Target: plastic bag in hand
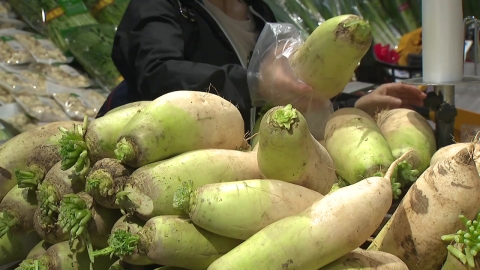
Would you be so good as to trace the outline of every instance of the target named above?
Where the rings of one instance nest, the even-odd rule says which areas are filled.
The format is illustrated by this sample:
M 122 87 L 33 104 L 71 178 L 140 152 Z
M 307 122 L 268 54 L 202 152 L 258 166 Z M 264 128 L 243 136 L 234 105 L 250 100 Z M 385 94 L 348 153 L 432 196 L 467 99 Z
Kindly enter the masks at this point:
M 322 99 L 314 95 L 311 87 L 307 85 L 297 78 L 289 63 L 289 58 L 304 42 L 300 32 L 292 24 L 282 23 L 267 23 L 260 35 L 253 52 L 248 68 L 248 81 L 251 100 L 254 107 L 258 107 L 270 104 L 277 106 L 283 106 L 290 104 L 303 114 L 307 121 L 311 133 L 318 140 L 323 140 L 325 126 L 329 117 L 333 112 L 333 106 L 330 100 L 326 99 Z

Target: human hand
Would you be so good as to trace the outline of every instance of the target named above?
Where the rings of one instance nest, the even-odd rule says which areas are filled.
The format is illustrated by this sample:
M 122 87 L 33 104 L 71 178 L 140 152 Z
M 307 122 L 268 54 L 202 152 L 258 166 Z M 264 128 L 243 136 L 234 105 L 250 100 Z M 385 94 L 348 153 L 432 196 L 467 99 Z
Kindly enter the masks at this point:
M 286 56 L 282 55 L 263 60 L 261 68 L 261 78 L 259 88 L 262 98 L 277 106 L 283 106 L 290 104 L 299 111 L 304 112 L 311 110 L 323 105 L 326 101 L 314 97 L 314 91 L 312 87 L 299 80 L 295 75 Z
M 418 107 L 423 106 L 423 101 L 427 95 L 415 86 L 401 83 L 388 83 L 380 86 L 368 94 L 356 101 L 355 107 L 364 111 L 373 116 L 376 113 L 381 110 L 385 109 L 406 108 L 413 109 L 413 105 Z

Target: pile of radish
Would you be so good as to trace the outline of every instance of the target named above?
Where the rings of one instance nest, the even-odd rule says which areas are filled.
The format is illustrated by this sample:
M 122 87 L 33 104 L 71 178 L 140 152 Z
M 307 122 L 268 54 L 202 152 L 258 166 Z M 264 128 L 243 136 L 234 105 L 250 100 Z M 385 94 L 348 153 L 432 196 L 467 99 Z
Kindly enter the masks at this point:
M 340 109 L 331 115 L 326 125 L 324 141 L 318 141 L 313 137 L 302 113 L 290 105 L 271 107 L 264 114 L 251 141 L 245 138 L 243 118 L 236 106 L 219 96 L 210 93 L 190 91 L 175 91 L 152 100 L 124 105 L 91 122 L 55 122 L 20 134 L 0 147 L 0 266 L 20 260 L 17 270 L 128 269 L 282 270 L 286 269 L 327 270 L 368 269 L 402 270 L 476 269 L 480 267 L 477 255 L 480 251 L 480 171 L 478 139 L 471 143 L 454 144 L 437 151 L 434 134 L 427 121 L 415 111 L 404 109 L 384 110 L 373 116 L 354 108 Z M 382 222 L 394 203 L 399 203 L 387 223 Z

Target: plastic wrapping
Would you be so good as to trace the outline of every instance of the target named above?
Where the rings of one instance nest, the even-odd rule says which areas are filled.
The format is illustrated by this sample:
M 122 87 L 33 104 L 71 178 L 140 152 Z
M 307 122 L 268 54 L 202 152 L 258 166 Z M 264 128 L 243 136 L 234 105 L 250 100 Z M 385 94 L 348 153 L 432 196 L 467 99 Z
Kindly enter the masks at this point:
M 31 33 L 22 31 L 15 31 L 13 37 L 27 50 L 28 50 L 37 63 L 53 64 L 58 63 L 67 63 L 72 61 L 74 59 L 71 57 L 66 57 L 60 49 L 52 42 L 45 37 Z
M 89 75 L 101 86 L 106 90 L 110 91 L 118 85 L 123 79 L 118 71 L 111 58 L 111 54 L 116 28 L 110 25 L 98 24 L 73 28 L 65 32 L 64 36 L 68 44 L 68 48 Z
M 0 30 L 3 29 L 23 29 L 27 27 L 27 24 L 19 20 L 7 18 L 0 18 Z
M 0 18 L 16 18 L 17 16 L 17 15 L 12 9 L 11 5 L 7 2 L 3 0 L 0 0 Z
M 24 93 L 15 93 L 14 97 L 17 103 L 19 103 L 29 116 L 33 117 L 38 120 L 42 122 L 46 122 L 65 121 L 70 119 L 64 112 L 60 106 L 53 100 L 49 98 L 40 97 L 34 94 Z
M 32 72 L 27 69 L 23 66 L 5 66 L 1 66 L 2 70 L 0 73 L 0 86 L 13 93 L 31 93 L 39 95 L 47 95 L 47 87 L 46 80 L 39 75 Z
M 94 119 L 99 109 L 97 92 L 90 90 L 75 89 L 71 88 L 70 89 L 64 88 L 66 89 L 58 89 L 56 92 L 52 93 L 53 98 L 62 108 L 67 115 L 72 119 L 82 121 L 86 114 L 90 119 Z
M 0 105 L 4 105 L 15 102 L 15 100 L 9 91 L 8 91 L 4 88 L 0 86 Z
M 301 34 L 293 25 L 284 23 L 267 23 L 260 35 L 253 52 L 248 68 L 248 82 L 251 100 L 254 107 L 259 107 L 268 104 L 272 104 L 276 106 L 283 106 L 290 104 L 302 113 L 308 123 L 310 131 L 317 140 L 323 140 L 325 126 L 329 117 L 333 112 L 333 106 L 330 100 L 314 97 L 312 92 L 300 90 L 300 87 L 304 87 L 303 82 L 298 79 L 294 73 L 289 63 L 288 59 L 304 42 Z M 287 88 L 287 84 L 299 88 L 299 90 Z
M 33 29 L 37 32 L 45 36 L 47 33 L 45 24 L 43 22 L 43 15 L 41 11 L 40 1 L 36 0 L 9 0 L 10 4 L 17 14 L 19 14 L 24 21 Z
M 72 67 L 67 65 L 51 65 L 35 63 L 29 66 L 29 70 L 35 72 L 44 76 L 47 80 L 57 84 L 69 87 L 76 88 L 87 88 L 93 85 L 93 82 L 86 75 L 82 74 L 78 71 Z
M 85 0 L 83 1 L 98 22 L 118 26 L 128 5 L 130 1 L 128 0 L 107 0 L 109 1 L 101 0 Z
M 27 49 L 15 39 L 14 34 L 17 30 L 13 29 L 4 29 L 0 31 L 0 62 L 4 64 L 13 65 L 17 65 L 30 63 L 34 60 L 31 55 Z
M 11 125 L 20 132 L 24 132 L 37 127 L 37 123 L 38 121 L 28 116 L 23 109 L 18 103 L 12 103 L 0 107 L 0 119 L 5 121 Z

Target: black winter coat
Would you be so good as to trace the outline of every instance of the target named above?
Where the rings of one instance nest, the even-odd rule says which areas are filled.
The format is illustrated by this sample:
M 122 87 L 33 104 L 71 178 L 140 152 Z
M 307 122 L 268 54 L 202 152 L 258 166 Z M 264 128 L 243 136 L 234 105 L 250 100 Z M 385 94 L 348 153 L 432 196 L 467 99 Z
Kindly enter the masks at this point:
M 168 92 L 179 90 L 207 91 L 210 85 L 214 86 L 219 95 L 230 101 L 238 106 L 244 118 L 247 131 L 250 125 L 251 104 L 248 89 L 246 69 L 241 65 L 240 61 L 228 39 L 215 20 L 204 7 L 200 0 L 131 0 L 118 28 L 115 37 L 112 54 L 112 58 L 119 71 L 125 80 L 111 93 L 102 107 L 97 117 L 100 117 L 113 108 L 132 102 L 143 100 L 152 100 Z M 247 1 L 260 33 L 266 22 L 276 22 L 275 18 L 271 10 L 262 0 Z M 343 94 L 335 98 L 334 108 L 351 107 L 357 99 L 353 96 Z

